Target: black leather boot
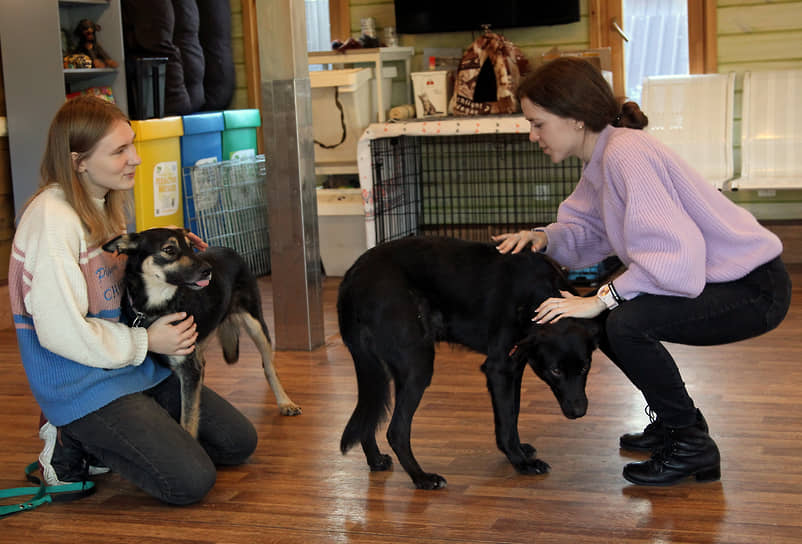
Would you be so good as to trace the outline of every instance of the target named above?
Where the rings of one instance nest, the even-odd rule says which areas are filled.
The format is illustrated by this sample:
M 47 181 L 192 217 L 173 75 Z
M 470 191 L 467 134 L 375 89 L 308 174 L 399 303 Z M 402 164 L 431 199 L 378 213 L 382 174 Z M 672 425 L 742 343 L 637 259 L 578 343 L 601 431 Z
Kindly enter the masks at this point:
M 665 427 L 665 444 L 654 452 L 650 460 L 638 463 L 630 463 L 624 467 L 623 475 L 626 480 L 637 485 L 671 485 L 693 475 L 697 481 L 711 481 L 720 479 L 720 455 L 717 446 L 709 435 L 707 425 L 700 412 L 697 412 L 697 421 L 694 425 L 678 428 Z
M 665 427 L 660 419 L 648 405 L 645 410 L 650 419 L 650 422 L 641 433 L 630 433 L 622 435 L 619 440 L 620 448 L 627 451 L 646 452 L 650 452 L 662 447 L 664 443 Z M 701 420 L 704 426 L 705 433 L 709 430 L 700 410 L 696 409 L 697 421 Z

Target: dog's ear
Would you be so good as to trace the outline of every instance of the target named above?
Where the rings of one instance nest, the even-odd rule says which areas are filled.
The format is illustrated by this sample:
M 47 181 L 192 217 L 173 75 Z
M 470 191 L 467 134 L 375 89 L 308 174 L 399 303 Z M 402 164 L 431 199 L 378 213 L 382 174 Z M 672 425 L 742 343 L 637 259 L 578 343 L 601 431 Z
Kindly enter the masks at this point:
M 536 356 L 542 327 L 540 326 L 532 328 L 527 336 L 517 342 L 513 347 L 508 354 L 512 361 L 518 364 L 525 364 Z
M 135 252 L 139 246 L 139 235 L 135 233 L 123 234 L 105 243 L 102 247 L 105 251 L 128 254 Z

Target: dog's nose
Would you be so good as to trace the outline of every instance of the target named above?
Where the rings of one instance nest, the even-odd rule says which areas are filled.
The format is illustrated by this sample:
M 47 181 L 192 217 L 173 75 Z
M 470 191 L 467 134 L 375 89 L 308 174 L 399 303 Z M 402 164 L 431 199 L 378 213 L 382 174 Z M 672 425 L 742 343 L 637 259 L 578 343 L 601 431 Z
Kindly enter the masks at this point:
M 588 403 L 587 398 L 583 399 L 579 399 L 564 402 L 562 406 L 562 410 L 566 418 L 571 419 L 575 419 L 583 417 L 587 411 Z

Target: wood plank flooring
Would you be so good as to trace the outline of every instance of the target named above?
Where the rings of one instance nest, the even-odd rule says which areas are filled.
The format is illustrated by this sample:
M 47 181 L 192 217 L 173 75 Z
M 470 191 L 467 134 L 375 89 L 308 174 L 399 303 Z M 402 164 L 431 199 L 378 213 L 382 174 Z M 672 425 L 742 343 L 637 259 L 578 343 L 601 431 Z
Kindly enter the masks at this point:
M 669 488 L 630 487 L 620 474 L 624 464 L 640 457 L 618 451 L 618 436 L 648 424 L 641 396 L 601 353 L 596 353 L 588 387 L 590 406 L 587 416 L 573 421 L 564 419 L 548 388 L 529 371 L 524 380 L 520 424 L 522 438 L 533 443 L 553 471 L 543 476 L 519 476 L 494 445 L 491 405 L 479 367 L 482 356 L 449 346 L 440 346 L 433 383 L 426 393 L 413 424 L 413 447 L 423 469 L 440 473 L 449 481 L 446 490 L 418 491 L 394 458 L 394 471 L 370 473 L 360 447 L 343 456 L 338 450 L 340 434 L 356 402 L 356 389 L 352 362 L 338 335 L 334 305 L 338 279 L 326 279 L 324 292 L 326 345 L 311 352 L 278 351 L 275 363 L 287 392 L 303 409 L 303 415 L 293 418 L 280 416 L 251 343 L 244 339 L 240 363 L 227 368 L 216 346 L 208 353 L 207 383 L 245 412 L 258 428 L 260 445 L 246 466 L 220 469 L 216 486 L 203 502 L 187 507 L 170 507 L 153 500 L 113 473 L 98 478 L 95 495 L 72 503 L 47 505 L 0 521 L 0 543 L 128 543 L 295 543 L 420 544 L 471 543 L 802 543 L 802 269 L 795 269 L 794 306 L 779 329 L 753 340 L 713 348 L 672 347 L 692 395 L 704 413 L 722 453 L 723 481 L 704 484 L 689 481 Z M 29 391 L 12 331 L 0 331 L 0 488 L 24 486 L 23 467 L 36 459 L 42 443 L 37 436 L 38 410 Z M 272 295 L 270 278 L 261 278 L 265 306 L 272 331 Z M 378 440 L 385 453 L 390 453 L 381 429 Z

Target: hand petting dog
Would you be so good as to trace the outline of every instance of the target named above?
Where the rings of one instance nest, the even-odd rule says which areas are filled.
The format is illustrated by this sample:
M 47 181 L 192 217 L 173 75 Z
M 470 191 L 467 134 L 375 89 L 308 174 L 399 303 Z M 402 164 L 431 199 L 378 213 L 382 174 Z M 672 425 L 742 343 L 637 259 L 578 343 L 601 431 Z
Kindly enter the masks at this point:
M 607 308 L 602 300 L 597 297 L 584 297 L 575 295 L 566 291 L 560 290 L 561 297 L 553 297 L 545 300 L 537 307 L 535 316 L 531 320 L 539 324 L 554 323 L 565 317 L 582 318 L 593 318 L 599 315 Z

